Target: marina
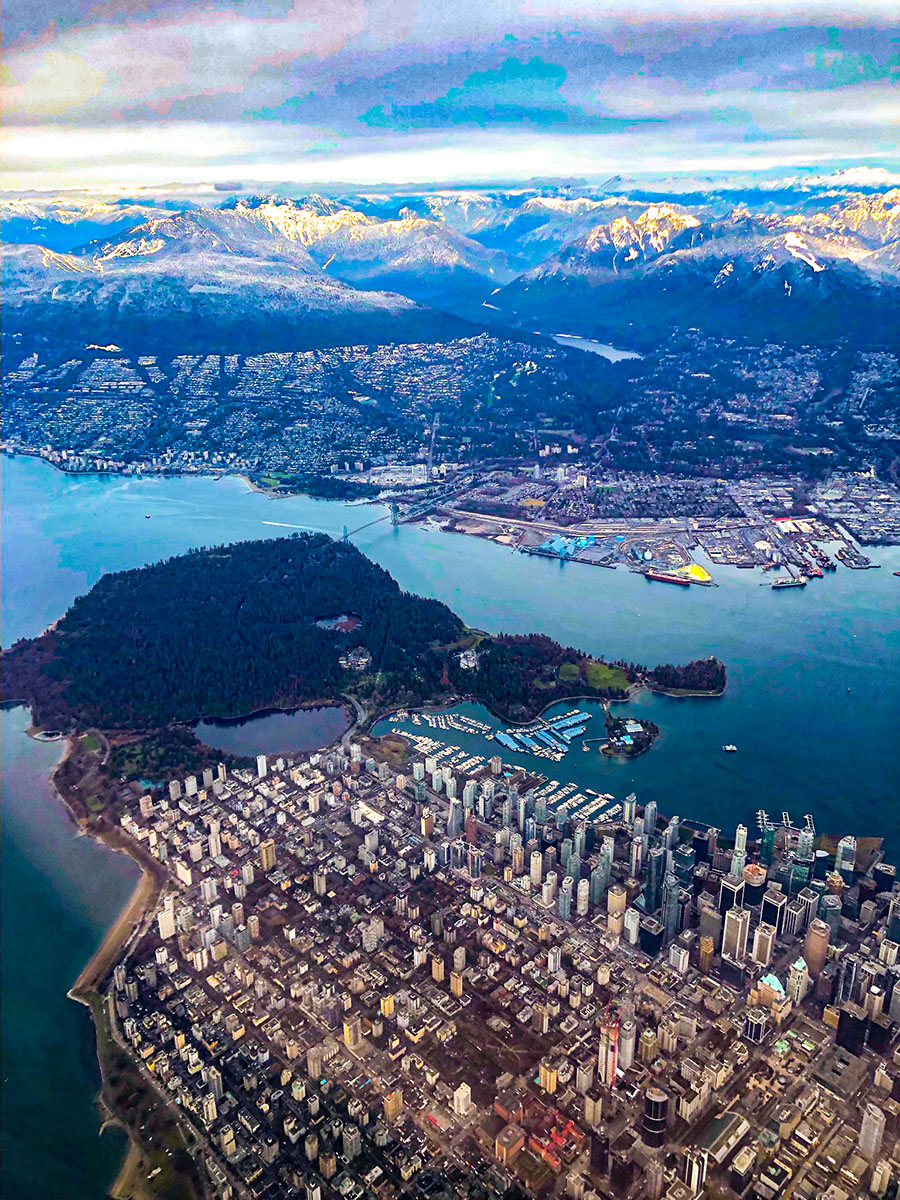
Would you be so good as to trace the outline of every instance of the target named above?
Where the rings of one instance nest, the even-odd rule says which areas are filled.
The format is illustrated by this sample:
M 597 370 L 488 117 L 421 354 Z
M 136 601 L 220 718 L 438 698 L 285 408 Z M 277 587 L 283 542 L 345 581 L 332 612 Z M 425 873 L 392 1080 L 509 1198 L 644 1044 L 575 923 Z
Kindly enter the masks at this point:
M 564 715 L 538 719 L 525 725 L 493 730 L 486 723 L 456 712 L 436 713 L 415 713 L 409 718 L 414 726 L 424 725 L 434 730 L 455 731 L 481 735 L 499 744 L 504 750 L 515 753 L 527 752 L 535 757 L 560 762 L 572 748 L 572 743 L 582 738 L 593 716 L 590 712 L 572 710 Z M 399 712 L 388 718 L 389 723 L 398 723 L 407 719 L 407 714 Z
M 475 779 L 490 775 L 506 779 L 518 776 L 523 779 L 528 792 L 552 814 L 561 813 L 582 820 L 612 821 L 623 811 L 612 793 L 601 793 L 572 781 L 564 782 L 530 770 L 520 765 L 504 761 L 501 757 L 473 754 L 459 745 L 437 739 L 427 734 L 402 730 L 410 741 L 414 762 L 417 756 L 424 764 L 426 772 L 466 774 Z M 439 714 L 443 724 L 437 725 L 438 714 L 413 714 L 410 723 L 448 731 L 483 732 L 485 724 L 463 714 Z M 503 730 L 483 735 L 502 745 L 513 740 L 504 736 Z M 590 714 L 576 713 L 555 719 L 547 724 L 561 724 Z M 396 727 L 402 721 L 399 713 L 385 719 L 385 723 Z M 539 745 L 527 752 L 539 758 L 541 749 Z

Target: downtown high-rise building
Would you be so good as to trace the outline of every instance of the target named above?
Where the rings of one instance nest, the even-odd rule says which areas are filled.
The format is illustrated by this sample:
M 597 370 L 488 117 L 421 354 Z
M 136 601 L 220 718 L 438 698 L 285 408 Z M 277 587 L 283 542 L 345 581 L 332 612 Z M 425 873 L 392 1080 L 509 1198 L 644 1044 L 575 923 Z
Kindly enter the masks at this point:
M 619 1027 L 617 1019 L 607 1016 L 601 1024 L 598 1057 L 598 1078 L 603 1085 L 610 1088 L 615 1086 L 618 1070 L 618 1045 Z

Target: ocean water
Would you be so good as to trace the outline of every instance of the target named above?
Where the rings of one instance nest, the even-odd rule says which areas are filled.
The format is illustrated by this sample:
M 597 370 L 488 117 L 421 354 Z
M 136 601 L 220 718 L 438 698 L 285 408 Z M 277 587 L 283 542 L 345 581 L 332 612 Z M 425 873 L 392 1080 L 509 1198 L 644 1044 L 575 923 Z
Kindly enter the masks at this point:
M 693 816 L 728 830 L 740 820 L 753 827 L 758 808 L 800 819 L 809 812 L 823 832 L 884 835 L 890 854 L 900 854 L 900 578 L 900 548 L 875 550 L 883 569 L 865 572 L 839 571 L 802 589 L 774 594 L 758 573 L 710 566 L 718 587 L 682 589 L 649 582 L 638 575 L 528 556 L 473 538 L 381 521 L 353 535 L 354 542 L 410 590 L 445 601 L 470 624 L 492 632 L 543 632 L 593 654 L 651 664 L 718 654 L 728 669 L 728 688 L 723 698 L 674 700 L 642 694 L 630 710 L 659 724 L 662 734 L 653 749 L 633 762 L 608 762 L 575 749 L 564 763 L 597 790 L 657 799 L 661 813 Z M 14 1122 L 21 1160 L 31 1146 L 33 1172 L 43 1173 L 47 1123 L 75 1125 L 76 1110 L 91 1132 L 77 1140 L 100 1195 L 110 1176 L 110 1156 L 91 1125 L 96 1078 L 87 1014 L 64 995 L 129 891 L 129 861 L 98 848 L 89 869 L 109 902 L 93 906 L 84 896 L 83 870 L 70 844 L 92 846 L 74 836 L 63 811 L 39 790 L 59 751 L 23 738 L 3 743 L 5 805 L 16 805 L 21 819 L 4 822 L 4 969 L 11 991 L 3 1010 L 15 1056 L 5 1070 L 5 1120 Z M 3 644 L 41 632 L 104 572 L 132 567 L 201 546 L 313 529 L 340 536 L 387 514 L 384 509 L 297 497 L 274 499 L 252 491 L 241 479 L 68 477 L 37 460 L 16 458 L 3 460 Z M 58 1088 L 41 1034 L 66 1030 L 82 1057 L 82 1080 Z M 81 1177 L 66 1189 L 49 1169 L 46 1181 L 36 1177 L 28 1194 L 70 1200 L 92 1194 Z M 37 860 L 32 853 L 53 821 L 61 822 L 61 841 Z M 55 939 L 68 920 L 79 920 L 83 934 L 60 947 Z M 10 878 L 10 853 L 30 861 L 31 871 Z M 10 743 L 28 766 L 9 772 Z M 720 746 L 734 742 L 739 752 L 725 756 Z M 16 988 L 26 960 L 28 986 Z
M 0 965 L 3 1092 L 0 1113 L 0 1192 L 5 1200 L 99 1200 L 116 1176 L 127 1140 L 121 1129 L 109 1129 L 101 1138 L 95 1102 L 99 1081 L 92 1022 L 87 1009 L 66 997 L 67 992 L 133 890 L 139 874 L 133 861 L 77 834 L 71 819 L 52 791 L 48 776 L 62 753 L 62 744 L 36 742 L 25 735 L 31 720 L 25 707 L 2 711 L 2 905 L 2 941 Z

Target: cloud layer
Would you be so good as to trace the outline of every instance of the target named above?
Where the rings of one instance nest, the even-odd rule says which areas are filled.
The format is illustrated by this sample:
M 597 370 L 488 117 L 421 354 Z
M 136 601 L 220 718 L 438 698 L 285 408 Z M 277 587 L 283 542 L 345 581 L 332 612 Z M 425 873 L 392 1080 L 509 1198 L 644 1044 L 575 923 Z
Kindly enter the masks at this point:
M 852 0 L 840 15 L 840 30 L 818 0 L 805 0 L 786 9 L 746 0 L 605 5 L 538 0 L 486 4 L 469 0 L 327 0 L 164 3 L 149 8 L 134 1 L 8 0 L 5 10 L 4 188 L 122 185 L 175 179 L 383 182 L 460 178 L 511 180 L 540 176 L 879 164 L 896 168 L 900 39 L 889 23 L 895 8 L 882 0 Z

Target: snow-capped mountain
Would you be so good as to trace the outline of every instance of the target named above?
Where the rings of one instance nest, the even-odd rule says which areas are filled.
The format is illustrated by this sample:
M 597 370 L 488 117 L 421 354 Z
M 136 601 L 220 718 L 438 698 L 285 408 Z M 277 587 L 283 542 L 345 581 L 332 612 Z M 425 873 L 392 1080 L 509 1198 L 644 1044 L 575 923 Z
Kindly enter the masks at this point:
M 334 278 L 319 265 L 305 243 L 314 217 L 274 220 L 270 213 L 231 208 L 191 210 L 185 213 L 154 215 L 115 238 L 89 244 L 68 255 L 40 246 L 8 247 L 3 265 L 6 330 L 48 334 L 67 341 L 133 343 L 156 347 L 175 344 L 234 349 L 441 338 L 449 328 L 459 332 L 460 323 L 416 305 L 406 297 L 381 291 L 363 291 Z M 335 224 L 332 216 L 324 215 L 321 222 Z
M 68 252 L 92 238 L 113 236 L 152 216 L 156 210 L 152 207 L 127 201 L 117 202 L 70 196 L 38 197 L 0 197 L 0 229 L 4 243 L 11 244 L 41 244 L 57 251 Z
M 478 218 L 469 229 L 469 236 L 487 246 L 502 250 L 520 270 L 532 268 L 569 243 L 586 235 L 602 224 L 607 224 L 621 218 L 635 218 L 647 207 L 643 202 L 620 196 L 595 198 L 587 197 L 533 196 Z
M 0 199 L 0 213 L 7 242 L 33 241 L 39 248 L 8 247 L 5 268 L 7 329 L 92 329 L 86 340 L 118 340 L 105 326 L 140 328 L 142 337 L 175 332 L 251 344 L 254 338 L 323 342 L 439 336 L 447 320 L 409 302 L 483 321 L 526 322 L 529 329 L 552 329 L 559 319 L 610 339 L 651 342 L 665 330 L 693 324 L 721 334 L 809 340 L 854 336 L 882 342 L 895 330 L 900 272 L 900 189 L 851 188 L 849 178 L 840 184 L 760 196 L 708 192 L 677 202 L 629 194 L 533 188 L 516 191 L 453 190 L 300 197 L 236 194 L 217 206 L 194 198 L 157 196 L 151 203 L 60 197 Z
M 417 300 L 455 305 L 468 296 L 484 297 L 496 286 L 514 277 L 501 253 L 487 249 L 442 221 L 402 209 L 396 218 L 376 218 L 350 206 L 333 205 L 324 210 L 289 200 L 268 199 L 260 203 L 236 203 L 233 213 L 309 250 L 310 258 L 330 275 L 358 286 L 392 290 Z
M 502 316 L 544 322 L 578 314 L 581 330 L 646 343 L 675 327 L 696 326 L 719 334 L 813 341 L 856 336 L 865 342 L 890 340 L 900 327 L 900 279 L 896 267 L 898 243 L 890 239 L 893 204 L 861 204 L 855 200 L 826 213 L 754 216 L 740 208 L 723 220 L 706 220 L 667 205 L 648 206 L 636 219 L 619 218 L 595 228 L 507 286 L 491 301 Z

